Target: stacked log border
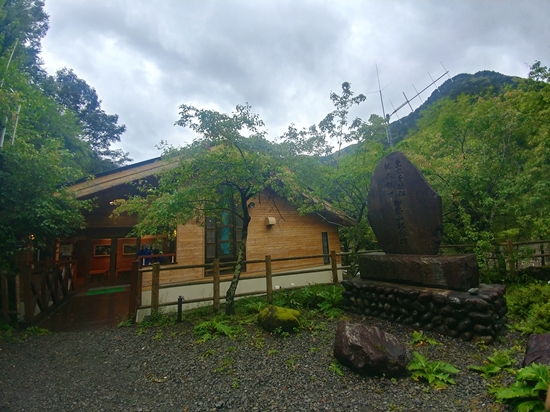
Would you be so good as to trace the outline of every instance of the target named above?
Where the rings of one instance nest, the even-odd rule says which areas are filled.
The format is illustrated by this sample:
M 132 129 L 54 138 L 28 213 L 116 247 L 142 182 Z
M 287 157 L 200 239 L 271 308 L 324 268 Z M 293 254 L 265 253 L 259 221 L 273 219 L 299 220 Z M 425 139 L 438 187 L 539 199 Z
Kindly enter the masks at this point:
M 491 285 L 481 284 L 472 293 L 466 292 L 406 285 L 355 278 L 342 281 L 344 305 L 347 310 L 412 326 L 413 328 L 428 331 L 434 331 L 438 333 L 467 341 L 471 340 L 492 343 L 507 321 L 507 308 L 504 285 Z

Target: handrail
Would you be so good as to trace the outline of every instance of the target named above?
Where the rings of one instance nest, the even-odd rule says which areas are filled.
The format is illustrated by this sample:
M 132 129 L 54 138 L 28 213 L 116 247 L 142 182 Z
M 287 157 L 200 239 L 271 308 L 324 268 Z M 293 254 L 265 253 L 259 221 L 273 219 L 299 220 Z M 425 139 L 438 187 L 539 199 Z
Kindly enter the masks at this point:
M 161 266 L 158 262 L 143 268 L 139 268 L 139 259 L 133 262 L 130 289 L 129 316 L 135 318 L 138 309 L 145 309 L 150 308 L 157 312 L 159 307 L 174 305 L 178 302 L 159 302 L 159 293 L 161 289 L 168 289 L 179 287 L 213 283 L 213 296 L 208 298 L 192 299 L 187 299 L 185 303 L 212 301 L 214 311 L 219 310 L 220 302 L 225 298 L 220 296 L 220 282 L 231 280 L 231 275 L 221 277 L 221 270 L 233 262 L 224 262 L 224 266 L 220 265 L 219 259 L 214 259 L 213 263 L 189 265 L 177 265 Z M 349 268 L 337 262 L 337 257 L 350 254 L 347 252 L 336 253 L 332 251 L 328 254 L 322 254 L 277 258 L 266 255 L 265 259 L 257 259 L 245 261 L 244 264 L 259 263 L 265 263 L 265 273 L 257 275 L 245 275 L 241 280 L 248 280 L 266 278 L 266 289 L 262 291 L 248 292 L 234 295 L 238 297 L 265 293 L 269 302 L 271 302 L 273 287 L 272 281 L 273 277 L 320 272 L 319 267 L 311 269 L 305 268 L 273 273 L 271 263 L 276 262 L 329 257 L 329 264 L 321 265 L 332 273 L 332 284 L 338 284 L 338 271 Z M 197 268 L 211 269 L 213 273 L 213 278 L 160 284 L 160 272 L 169 270 L 194 269 Z M 152 272 L 151 285 L 151 305 L 141 305 L 141 298 L 143 279 L 143 274 Z

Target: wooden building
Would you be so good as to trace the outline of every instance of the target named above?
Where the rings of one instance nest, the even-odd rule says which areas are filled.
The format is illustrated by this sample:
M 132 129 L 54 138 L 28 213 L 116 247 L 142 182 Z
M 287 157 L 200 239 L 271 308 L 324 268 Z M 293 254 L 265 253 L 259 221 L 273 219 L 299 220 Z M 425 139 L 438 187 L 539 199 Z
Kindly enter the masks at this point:
M 145 245 L 163 255 L 152 259 L 160 259 L 162 265 L 174 263 L 181 265 L 200 265 L 208 263 L 217 257 L 224 261 L 234 260 L 240 238 L 239 223 L 231 219 L 225 222 L 208 219 L 202 224 L 191 222 L 179 225 L 175 234 L 175 240 L 169 240 L 167 236 L 134 238 L 127 237 L 137 220 L 134 216 L 109 217 L 114 209 L 113 201 L 137 193 L 136 184 L 140 182 L 156 183 L 155 174 L 174 166 L 157 158 L 103 173 L 93 179 L 78 181 L 69 188 L 80 199 L 94 199 L 98 206 L 91 212 L 85 214 L 86 228 L 78 232 L 75 237 L 61 244 L 60 249 L 63 258 L 78 259 L 78 274 L 75 280 L 76 286 L 92 287 L 127 283 L 132 262 L 141 246 Z M 351 220 L 327 207 L 323 212 L 303 216 L 286 200 L 267 191 L 248 203 L 251 220 L 248 233 L 246 260 L 264 259 L 267 254 L 276 257 L 317 255 L 340 250 L 338 226 L 353 224 Z M 204 278 L 210 273 L 203 268 L 181 270 L 162 270 L 161 283 L 179 282 Z M 319 257 L 288 262 L 274 262 L 273 271 L 315 267 L 328 264 L 328 258 Z M 259 274 L 266 269 L 264 265 L 251 263 L 247 265 L 243 276 Z M 144 277 L 144 287 L 148 286 Z

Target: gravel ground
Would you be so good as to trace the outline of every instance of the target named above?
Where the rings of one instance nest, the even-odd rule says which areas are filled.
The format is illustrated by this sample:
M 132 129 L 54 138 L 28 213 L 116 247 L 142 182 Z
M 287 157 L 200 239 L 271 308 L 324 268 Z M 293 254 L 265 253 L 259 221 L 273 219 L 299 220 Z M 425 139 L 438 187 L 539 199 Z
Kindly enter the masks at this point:
M 496 350 L 515 348 L 514 355 L 520 364 L 526 340 L 508 331 L 493 345 L 486 347 L 444 337 L 427 332 L 426 336 L 437 339 L 442 345 L 413 346 L 410 342 L 413 330 L 409 327 L 351 314 L 349 319 L 375 325 L 397 336 L 407 347 L 409 356 L 416 349 L 432 360 L 447 361 L 461 370 L 455 377 L 456 384 L 439 391 L 432 389 L 425 383 L 406 378 L 397 380 L 359 376 L 343 365 L 335 372 L 332 348 L 337 320 L 317 320 L 316 327 L 286 338 L 265 333 L 255 324 L 244 326 L 247 331 L 235 339 L 222 337 L 198 344 L 190 322 L 163 328 L 159 327 L 147 328 L 141 334 L 138 327 L 106 328 L 89 332 L 63 332 L 31 337 L 17 342 L 0 341 L 0 411 L 177 411 L 181 412 L 204 411 L 504 411 L 486 391 L 491 382 L 466 369 L 468 365 L 479 364 Z

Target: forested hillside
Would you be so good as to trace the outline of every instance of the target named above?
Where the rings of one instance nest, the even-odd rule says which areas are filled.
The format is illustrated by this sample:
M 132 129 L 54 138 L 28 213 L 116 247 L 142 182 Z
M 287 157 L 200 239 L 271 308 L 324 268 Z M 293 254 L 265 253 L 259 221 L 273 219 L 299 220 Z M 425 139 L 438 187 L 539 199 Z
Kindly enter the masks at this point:
M 118 116 L 105 113 L 102 109 L 96 91 L 69 68 L 62 68 L 52 77 L 44 71 L 40 57 L 41 42 L 48 29 L 48 17 L 44 10 L 44 2 L 39 0 L 0 0 L 0 189 L 0 237 L 2 244 L 0 255 L 0 265 L 5 268 L 12 264 L 16 245 L 24 245 L 32 237 L 36 245 L 47 243 L 56 237 L 69 234 L 72 229 L 83 224 L 80 210 L 83 205 L 64 193 L 60 186 L 72 180 L 114 168 L 130 160 L 125 152 L 111 149 L 111 144 L 118 141 L 126 126 L 118 124 Z

